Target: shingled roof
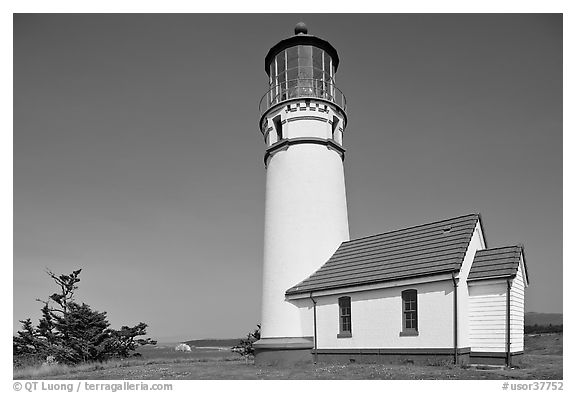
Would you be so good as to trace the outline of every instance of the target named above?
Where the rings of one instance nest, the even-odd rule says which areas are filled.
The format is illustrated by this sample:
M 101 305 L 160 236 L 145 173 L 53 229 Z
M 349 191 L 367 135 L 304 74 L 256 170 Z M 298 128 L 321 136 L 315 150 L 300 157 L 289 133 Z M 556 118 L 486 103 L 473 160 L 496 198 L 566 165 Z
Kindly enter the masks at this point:
M 355 286 L 450 272 L 459 270 L 476 225 L 480 218 L 477 213 L 458 217 L 343 242 L 334 254 L 328 261 L 309 277 L 286 291 L 287 295 L 337 288 Z
M 478 250 L 475 255 L 468 278 L 469 282 L 471 280 L 487 279 L 499 277 L 514 277 L 517 272 L 523 250 L 521 245 L 512 246 L 488 249 Z

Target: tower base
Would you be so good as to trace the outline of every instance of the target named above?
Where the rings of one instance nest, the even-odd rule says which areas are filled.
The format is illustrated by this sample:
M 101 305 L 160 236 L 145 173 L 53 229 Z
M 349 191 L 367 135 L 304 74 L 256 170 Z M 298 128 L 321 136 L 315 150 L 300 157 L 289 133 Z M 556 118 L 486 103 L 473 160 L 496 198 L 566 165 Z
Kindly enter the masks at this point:
M 269 365 L 273 366 L 286 365 L 292 365 L 310 363 L 313 361 L 312 351 L 313 347 L 313 337 L 283 337 L 281 338 L 262 338 L 253 344 L 255 351 L 255 364 L 260 365 Z

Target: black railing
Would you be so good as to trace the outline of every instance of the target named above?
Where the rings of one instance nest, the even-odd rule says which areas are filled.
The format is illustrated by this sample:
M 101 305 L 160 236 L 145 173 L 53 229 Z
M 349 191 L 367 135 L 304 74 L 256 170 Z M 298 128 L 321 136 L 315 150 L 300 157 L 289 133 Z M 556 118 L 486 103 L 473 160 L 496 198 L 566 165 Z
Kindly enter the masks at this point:
M 261 116 L 272 107 L 282 102 L 299 98 L 317 98 L 332 102 L 342 109 L 345 113 L 346 109 L 346 99 L 343 93 L 331 82 L 310 78 L 305 79 L 296 79 L 283 82 L 272 87 L 264 95 L 260 101 L 259 110 Z

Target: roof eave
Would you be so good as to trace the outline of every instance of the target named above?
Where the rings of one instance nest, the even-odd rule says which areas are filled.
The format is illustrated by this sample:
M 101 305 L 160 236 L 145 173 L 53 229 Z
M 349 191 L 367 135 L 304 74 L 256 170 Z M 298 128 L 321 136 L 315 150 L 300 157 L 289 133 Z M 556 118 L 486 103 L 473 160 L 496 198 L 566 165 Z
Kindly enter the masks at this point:
M 525 256 L 525 252 L 523 244 L 519 244 L 519 246 L 521 250 L 521 255 L 522 267 L 524 271 L 524 275 L 526 283 L 525 282 L 526 286 L 528 286 L 530 282 L 529 283 L 529 278 L 528 273 L 526 260 Z
M 333 290 L 353 288 L 384 283 L 391 283 L 405 280 L 437 276 L 444 274 L 456 273 L 460 271 L 460 268 L 453 268 L 432 273 L 416 275 L 411 275 L 387 280 L 383 279 L 371 281 L 367 281 L 360 283 L 351 284 L 347 285 L 339 285 L 324 287 L 316 288 L 312 288 L 304 290 L 298 290 L 290 291 L 297 286 L 288 289 L 285 293 L 285 296 L 289 296 L 307 294 L 320 291 Z
M 468 277 L 467 282 L 476 281 L 490 280 L 505 279 L 509 279 L 514 278 L 516 277 L 516 273 L 512 274 L 504 275 L 493 276 L 490 276 L 473 278 L 469 278 Z
M 479 212 L 475 214 L 478 216 L 478 220 L 480 228 L 480 230 L 483 242 L 484 242 L 485 249 L 487 249 L 489 248 L 486 237 L 482 217 L 480 213 Z

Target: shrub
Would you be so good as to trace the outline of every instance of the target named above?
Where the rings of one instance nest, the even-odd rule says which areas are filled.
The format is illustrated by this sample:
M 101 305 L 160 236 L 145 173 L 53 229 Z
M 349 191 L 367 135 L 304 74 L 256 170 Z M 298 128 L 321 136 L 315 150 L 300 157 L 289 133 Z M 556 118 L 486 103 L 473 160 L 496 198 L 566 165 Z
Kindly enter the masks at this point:
M 234 346 L 231 350 L 239 354 L 247 360 L 249 358 L 254 356 L 254 350 L 253 343 L 259 340 L 261 332 L 261 325 L 257 325 L 257 329 L 253 331 L 248 333 L 246 339 L 242 339 L 238 345 Z

